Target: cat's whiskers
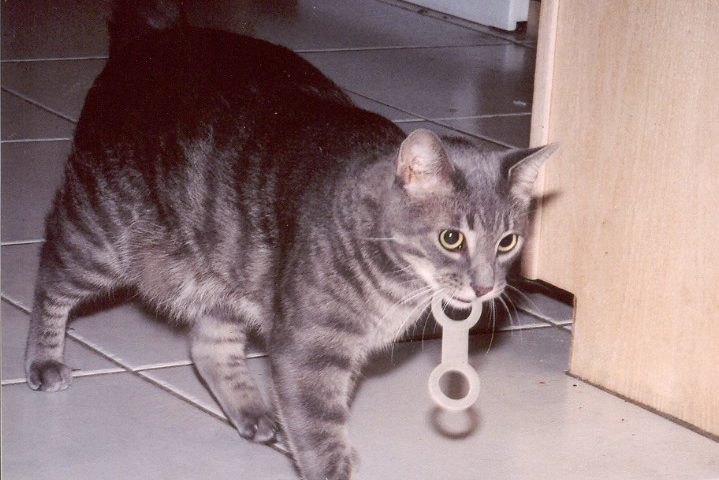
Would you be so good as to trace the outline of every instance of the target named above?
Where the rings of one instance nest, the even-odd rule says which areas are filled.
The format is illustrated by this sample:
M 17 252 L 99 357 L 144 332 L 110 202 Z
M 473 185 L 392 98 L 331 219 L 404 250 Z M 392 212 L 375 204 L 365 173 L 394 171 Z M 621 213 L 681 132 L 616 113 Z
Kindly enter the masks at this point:
M 508 304 L 514 312 L 516 318 L 517 317 L 518 319 L 519 313 L 519 312 L 515 304 L 515 303 L 512 299 L 507 293 L 503 292 L 502 292 L 501 296 L 505 298 Z
M 418 308 L 423 312 L 431 303 L 432 299 L 435 293 L 431 291 L 424 294 L 424 295 L 410 311 L 406 314 L 405 318 L 401 323 L 399 327 L 393 335 L 392 337 L 393 339 L 391 344 L 390 357 L 390 362 L 393 362 L 393 357 L 394 347 L 405 326 L 408 322 L 414 318 L 415 312 Z
M 490 309 L 491 323 L 490 340 L 485 354 L 488 354 L 490 352 L 493 341 L 495 335 L 496 323 L 496 302 L 493 300 L 490 304 L 489 302 Z
M 515 323 L 515 319 L 512 318 L 511 310 L 514 310 L 516 316 L 518 312 L 514 304 L 511 299 L 507 294 L 503 292 L 499 297 L 496 297 L 501 301 L 505 308 L 508 314 L 510 320 L 510 324 L 514 327 L 514 326 L 518 327 L 520 326 L 518 320 Z M 523 340 L 523 334 L 521 328 L 516 328 L 519 330 L 520 338 L 520 342 L 524 341 Z M 504 302 L 506 298 L 507 303 Z
M 430 314 L 426 314 L 425 316 L 421 334 L 420 339 L 422 350 L 424 346 L 424 336 L 426 327 L 428 323 L 432 317 Z
M 392 306 L 382 318 L 383 322 L 385 320 L 399 308 L 405 304 L 414 300 L 428 293 L 433 291 L 433 286 L 426 285 L 418 289 L 412 291 L 407 295 L 403 297 Z
M 507 283 L 505 287 L 511 290 L 521 297 L 520 300 L 526 301 L 532 309 L 536 311 L 540 311 L 540 309 L 536 303 L 527 295 L 519 289 Z
M 514 326 L 514 322 L 512 318 L 510 309 L 509 308 L 502 297 L 503 297 L 503 294 L 501 294 L 495 299 L 497 300 L 501 303 L 507 313 L 510 326 Z
M 417 298 L 421 298 L 425 295 L 429 295 L 430 298 L 436 294 L 440 294 L 444 289 L 441 289 L 435 292 L 433 287 L 428 285 L 414 292 L 416 293 L 406 300 L 402 300 L 401 303 L 406 303 L 413 300 L 418 302 L 416 303 L 420 306 L 426 299 L 417 301 Z M 410 318 L 417 306 L 416 305 L 409 313 L 404 321 L 400 325 L 397 331 L 393 336 L 394 339 L 399 336 L 403 329 L 405 325 Z M 443 277 L 434 277 L 435 281 Z

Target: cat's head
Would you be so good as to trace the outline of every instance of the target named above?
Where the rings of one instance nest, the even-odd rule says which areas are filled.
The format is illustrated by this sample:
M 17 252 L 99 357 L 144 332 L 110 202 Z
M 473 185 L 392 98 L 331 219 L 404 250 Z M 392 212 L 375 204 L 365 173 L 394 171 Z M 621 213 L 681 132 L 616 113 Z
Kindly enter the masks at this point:
M 411 133 L 401 145 L 396 161 L 396 176 L 386 211 L 385 225 L 398 253 L 435 292 L 441 291 L 446 300 L 458 307 L 464 307 L 478 299 L 485 301 L 497 297 L 504 290 L 508 270 L 518 257 L 526 238 L 534 182 L 542 163 L 557 149 L 556 144 L 534 149 L 489 152 L 462 138 L 440 137 L 428 130 L 420 129 Z

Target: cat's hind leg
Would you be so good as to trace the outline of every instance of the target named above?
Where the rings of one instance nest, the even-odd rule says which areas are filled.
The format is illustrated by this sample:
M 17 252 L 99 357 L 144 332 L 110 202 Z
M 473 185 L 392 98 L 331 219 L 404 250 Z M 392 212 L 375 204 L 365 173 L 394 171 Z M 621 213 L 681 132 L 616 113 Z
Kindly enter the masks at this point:
M 272 441 L 276 434 L 276 425 L 272 417 L 271 411 L 267 407 L 248 367 L 245 354 L 246 336 L 246 329 L 244 324 L 210 316 L 204 316 L 196 321 L 191 332 L 191 353 L 195 366 L 226 414 L 241 436 L 252 441 L 263 443 Z
M 63 363 L 66 326 L 69 314 L 73 308 L 82 302 L 112 288 L 120 275 L 98 259 L 91 249 L 81 250 L 77 247 L 58 241 L 47 241 L 43 246 L 36 285 L 25 354 L 25 368 L 27 382 L 31 389 L 52 392 L 62 390 L 69 386 L 72 378 L 71 369 Z

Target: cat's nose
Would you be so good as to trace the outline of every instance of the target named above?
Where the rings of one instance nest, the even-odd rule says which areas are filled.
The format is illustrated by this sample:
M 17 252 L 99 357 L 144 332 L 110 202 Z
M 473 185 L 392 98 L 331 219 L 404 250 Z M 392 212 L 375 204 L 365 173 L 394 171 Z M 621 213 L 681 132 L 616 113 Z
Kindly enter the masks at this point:
M 487 294 L 493 290 L 493 287 L 477 286 L 479 285 L 471 284 L 472 288 L 474 292 L 478 298 L 483 296 Z

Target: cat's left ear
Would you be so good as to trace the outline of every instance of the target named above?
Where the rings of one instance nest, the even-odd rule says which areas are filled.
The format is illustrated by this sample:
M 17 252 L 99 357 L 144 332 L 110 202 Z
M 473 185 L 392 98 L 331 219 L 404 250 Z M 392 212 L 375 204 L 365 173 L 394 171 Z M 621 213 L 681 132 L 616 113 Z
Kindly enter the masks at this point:
M 502 160 L 502 168 L 506 175 L 512 196 L 523 202 L 529 202 L 532 196 L 534 183 L 541 167 L 547 158 L 549 158 L 559 147 L 559 143 L 553 143 L 546 146 L 528 149 L 513 150 L 505 154 Z

